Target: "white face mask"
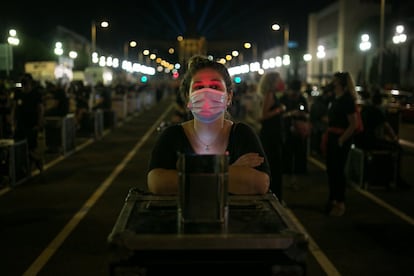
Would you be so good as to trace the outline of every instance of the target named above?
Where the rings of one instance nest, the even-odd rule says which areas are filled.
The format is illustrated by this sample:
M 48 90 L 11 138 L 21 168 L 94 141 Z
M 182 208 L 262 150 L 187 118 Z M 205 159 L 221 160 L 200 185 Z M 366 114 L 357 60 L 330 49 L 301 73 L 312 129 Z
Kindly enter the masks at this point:
M 189 102 L 188 102 L 187 106 L 191 111 L 194 117 L 200 121 L 205 123 L 209 123 L 214 121 L 220 117 L 225 111 L 227 107 L 227 94 L 226 92 L 213 89 L 209 88 L 203 88 L 198 90 L 191 93 Z

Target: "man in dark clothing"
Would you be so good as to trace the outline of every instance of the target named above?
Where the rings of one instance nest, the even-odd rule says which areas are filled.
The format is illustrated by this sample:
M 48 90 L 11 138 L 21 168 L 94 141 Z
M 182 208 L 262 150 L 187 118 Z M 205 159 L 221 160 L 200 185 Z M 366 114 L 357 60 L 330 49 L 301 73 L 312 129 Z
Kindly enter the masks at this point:
M 361 111 L 361 116 L 364 126 L 364 131 L 355 137 L 356 145 L 365 150 L 372 150 L 389 151 L 396 154 L 396 174 L 397 172 L 396 186 L 403 188 L 408 188 L 411 186 L 403 180 L 400 173 L 402 150 L 398 137 L 387 120 L 386 113 L 382 106 L 382 96 L 380 91 L 374 90 L 370 103 L 364 105 Z M 393 166 L 391 165 L 388 170 L 392 170 Z
M 308 133 L 303 133 L 300 128 L 301 124 L 305 126 L 309 126 L 308 117 L 309 119 L 309 111 L 307 99 L 303 95 L 301 91 L 301 82 L 298 80 L 294 80 L 289 83 L 287 92 L 280 98 L 281 102 L 286 108 L 285 112 L 283 115 L 283 124 L 285 137 L 283 145 L 283 155 L 284 173 L 289 175 L 304 174 L 307 172 L 307 143 Z M 309 128 L 308 129 L 304 131 L 307 132 Z
M 0 139 L 11 139 L 13 136 L 13 131 L 12 127 L 13 123 L 13 106 L 11 101 L 9 92 L 5 85 L 6 84 L 0 83 Z
M 386 118 L 385 111 L 382 106 L 382 97 L 379 91 L 374 93 L 371 99 L 371 103 L 369 103 L 363 106 L 361 112 L 361 117 L 363 121 L 364 127 L 364 131 L 358 135 L 357 140 L 357 144 L 364 149 L 393 149 L 398 143 L 398 137 L 389 123 Z
M 39 85 L 32 78 L 30 74 L 26 74 L 21 78 L 22 89 L 16 89 L 14 94 L 15 110 L 15 126 L 14 141 L 20 141 L 26 139 L 29 152 L 29 159 L 32 164 L 34 163 L 39 170 L 41 170 L 43 165 L 42 158 L 36 155 L 36 150 L 38 145 L 37 141 L 39 132 L 44 128 L 44 109 L 42 95 Z

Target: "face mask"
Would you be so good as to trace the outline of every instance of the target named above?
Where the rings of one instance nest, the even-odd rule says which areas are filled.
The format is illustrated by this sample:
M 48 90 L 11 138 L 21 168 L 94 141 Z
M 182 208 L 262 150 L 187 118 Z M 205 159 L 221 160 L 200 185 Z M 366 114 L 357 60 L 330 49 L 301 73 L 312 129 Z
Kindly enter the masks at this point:
M 227 93 L 225 92 L 209 88 L 203 88 L 191 93 L 189 102 L 188 102 L 187 106 L 191 111 L 194 117 L 200 121 L 204 123 L 209 123 L 214 121 L 222 115 L 226 109 L 227 105 Z

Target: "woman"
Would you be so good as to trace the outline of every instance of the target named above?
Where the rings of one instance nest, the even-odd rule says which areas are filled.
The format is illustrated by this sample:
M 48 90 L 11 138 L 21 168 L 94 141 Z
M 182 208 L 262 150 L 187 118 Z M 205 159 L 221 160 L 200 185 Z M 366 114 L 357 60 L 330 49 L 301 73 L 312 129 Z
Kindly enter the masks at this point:
M 268 158 L 271 172 L 271 180 L 270 189 L 277 197 L 283 203 L 282 193 L 283 177 L 282 157 L 283 131 L 283 114 L 286 108 L 281 102 L 280 99 L 283 95 L 284 91 L 284 83 L 281 78 L 279 72 L 273 71 L 268 71 L 263 75 L 259 81 L 258 88 L 259 93 L 262 95 L 263 100 L 260 136 L 265 151 Z
M 354 82 L 351 76 L 348 72 L 335 72 L 332 83 L 334 88 L 335 97 L 328 109 L 328 134 L 326 158 L 326 163 L 328 179 L 329 192 L 328 213 L 332 216 L 342 216 L 345 211 L 346 178 L 344 170 L 348 153 L 353 140 L 352 138 L 357 125 L 356 102 L 356 94 Z
M 269 173 L 268 164 L 259 139 L 253 130 L 244 123 L 235 123 L 225 117 L 226 111 L 231 102 L 233 94 L 232 89 L 232 80 L 225 66 L 202 56 L 194 56 L 189 61 L 188 69 L 180 86 L 180 90 L 186 98 L 188 107 L 192 113 L 194 118 L 185 122 L 170 126 L 161 133 L 154 147 L 150 158 L 147 179 L 149 191 L 159 194 L 177 194 L 179 180 L 177 167 L 178 153 L 213 154 L 229 154 L 229 167 L 228 172 L 229 178 L 228 189 L 230 193 L 239 194 L 265 194 L 269 188 Z

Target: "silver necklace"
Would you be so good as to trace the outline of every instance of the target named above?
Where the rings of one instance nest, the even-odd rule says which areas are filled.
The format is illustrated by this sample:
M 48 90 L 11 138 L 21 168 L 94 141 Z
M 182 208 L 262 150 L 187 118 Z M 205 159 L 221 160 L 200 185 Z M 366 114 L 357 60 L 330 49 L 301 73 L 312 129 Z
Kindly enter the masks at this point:
M 199 143 L 200 143 L 204 146 L 204 150 L 207 152 L 210 151 L 210 147 L 215 144 L 217 140 L 220 135 L 221 129 L 220 131 L 212 142 L 209 144 L 204 143 L 199 137 L 195 129 L 194 125 L 193 123 L 193 128 L 194 134 Z

